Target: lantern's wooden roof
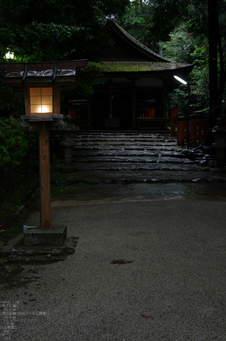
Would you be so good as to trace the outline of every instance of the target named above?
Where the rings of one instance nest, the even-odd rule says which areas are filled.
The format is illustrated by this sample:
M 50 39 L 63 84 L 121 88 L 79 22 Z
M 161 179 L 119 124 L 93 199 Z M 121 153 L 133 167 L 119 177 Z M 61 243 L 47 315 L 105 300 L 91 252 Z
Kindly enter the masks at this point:
M 72 61 L 46 62 L 38 63 L 0 63 L 0 70 L 5 72 L 3 83 L 4 85 L 8 85 L 22 87 L 25 85 L 42 85 L 55 83 L 61 85 L 70 84 L 75 82 L 76 78 L 76 68 L 86 67 L 87 63 L 87 60 L 74 60 Z

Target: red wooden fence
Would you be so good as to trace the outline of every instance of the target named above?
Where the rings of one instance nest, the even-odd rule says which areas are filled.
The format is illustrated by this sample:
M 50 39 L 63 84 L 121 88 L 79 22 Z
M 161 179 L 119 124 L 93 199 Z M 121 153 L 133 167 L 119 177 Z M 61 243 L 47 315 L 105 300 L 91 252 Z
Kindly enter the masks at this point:
M 183 117 L 178 117 L 177 122 L 177 144 L 180 145 L 184 145 L 186 144 L 192 147 L 195 147 L 202 144 L 206 138 L 207 137 L 208 127 L 208 120 L 206 117 L 199 115 L 191 115 L 189 119 L 189 121 L 187 118 Z
M 170 113 L 171 125 L 171 136 L 175 135 L 174 134 L 174 126 L 175 120 L 177 117 L 177 105 L 175 106 L 174 107 L 170 109 Z

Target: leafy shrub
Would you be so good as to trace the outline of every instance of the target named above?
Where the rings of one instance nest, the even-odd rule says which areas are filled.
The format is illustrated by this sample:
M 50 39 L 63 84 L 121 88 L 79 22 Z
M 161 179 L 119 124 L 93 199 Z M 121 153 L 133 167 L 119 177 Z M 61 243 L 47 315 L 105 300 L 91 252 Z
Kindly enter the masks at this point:
M 29 141 L 26 135 L 26 130 L 20 126 L 20 120 L 14 118 L 10 115 L 9 119 L 0 119 L 0 142 L 1 140 L 0 149 L 0 167 L 4 170 L 9 168 L 13 169 L 19 166 L 21 161 L 23 157 L 25 157 L 29 149 Z
M 38 176 L 37 167 L 35 168 L 38 162 L 38 137 L 36 133 L 29 132 L 27 129 L 20 127 L 20 120 L 11 116 L 8 118 L 0 118 L 0 170 L 1 174 L 0 181 L 0 226 L 4 221 L 18 206 L 38 183 Z

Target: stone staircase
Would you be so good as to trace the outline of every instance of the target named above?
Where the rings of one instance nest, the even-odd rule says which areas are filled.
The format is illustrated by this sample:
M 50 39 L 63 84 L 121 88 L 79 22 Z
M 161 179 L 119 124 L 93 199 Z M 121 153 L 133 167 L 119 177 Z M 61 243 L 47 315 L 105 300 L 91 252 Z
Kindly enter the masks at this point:
M 192 150 L 188 150 L 178 147 L 176 138 L 172 137 L 167 133 L 129 132 L 77 132 L 74 141 L 72 171 L 71 181 L 74 180 L 74 183 L 105 184 L 118 183 L 139 183 L 194 182 L 213 182 L 222 183 L 226 182 L 225 174 L 218 171 L 214 161 L 200 149 Z M 60 165 L 58 164 L 58 168 L 64 169 L 64 163 L 62 158 Z

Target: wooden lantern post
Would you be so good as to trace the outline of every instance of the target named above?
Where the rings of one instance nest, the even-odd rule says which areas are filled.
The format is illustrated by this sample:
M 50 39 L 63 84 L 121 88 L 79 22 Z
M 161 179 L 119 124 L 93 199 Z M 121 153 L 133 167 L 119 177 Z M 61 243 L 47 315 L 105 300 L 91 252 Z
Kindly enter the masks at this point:
M 40 169 L 40 180 L 41 202 L 41 225 L 43 229 L 46 228 L 51 228 L 51 191 L 50 187 L 51 182 L 50 177 L 50 157 L 49 136 L 49 132 L 46 128 L 46 126 L 44 122 L 39 133 L 39 137 Z
M 21 116 L 22 121 L 20 126 L 27 127 L 33 131 L 39 131 L 40 175 L 41 213 L 41 229 L 48 230 L 51 228 L 51 195 L 50 186 L 51 182 L 50 177 L 50 157 L 49 134 L 49 130 L 55 130 L 57 126 L 64 126 L 63 115 L 60 114 L 60 93 L 62 89 L 75 88 L 76 84 L 76 68 L 86 66 L 88 60 L 78 60 L 76 61 L 33 63 L 23 64 L 25 63 L 6 63 L 0 64 L 0 70 L 5 71 L 5 76 L 3 81 L 3 85 L 9 85 L 13 87 L 15 91 L 24 91 L 25 105 L 25 115 Z M 29 228 L 38 228 L 36 227 L 26 227 Z
M 56 126 L 64 124 L 63 120 L 63 115 L 60 114 L 60 89 L 58 85 L 54 84 L 51 87 L 48 83 L 47 87 L 44 83 L 37 86 L 33 85 L 24 87 L 26 115 L 21 117 L 23 121 L 21 125 L 25 127 L 29 127 L 30 130 L 39 130 L 39 146 L 40 182 L 40 197 L 41 201 L 40 205 L 41 213 L 41 229 L 51 229 L 51 188 L 50 165 L 50 155 L 49 134 L 49 130 L 53 130 Z

